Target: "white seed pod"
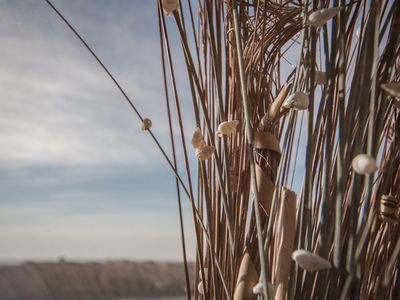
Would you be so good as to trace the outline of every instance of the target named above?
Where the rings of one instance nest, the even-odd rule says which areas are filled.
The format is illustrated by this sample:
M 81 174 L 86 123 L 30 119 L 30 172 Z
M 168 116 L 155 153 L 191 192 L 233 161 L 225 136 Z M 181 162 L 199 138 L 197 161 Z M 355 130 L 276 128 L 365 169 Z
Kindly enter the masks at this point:
M 144 130 L 142 131 L 150 129 L 152 125 L 152 121 L 150 119 L 146 118 L 144 119 L 143 120 L 141 126 L 141 130 Z
M 320 84 L 318 85 L 323 85 L 327 84 L 327 76 L 326 72 L 320 71 L 316 70 L 318 71 L 315 71 L 315 83 Z
M 263 295 L 263 284 L 260 282 L 253 287 L 253 294 L 258 295 Z M 268 294 L 269 298 L 275 298 L 275 289 L 273 285 L 269 282 L 267 282 Z
M 308 24 L 312 26 L 319 27 L 321 27 L 331 19 L 337 15 L 339 13 L 340 9 L 339 7 L 333 7 L 331 8 L 325 8 L 312 12 L 308 17 Z
M 199 294 L 204 295 L 204 286 L 203 281 L 200 281 L 197 287 L 197 289 L 199 293 Z
M 196 150 L 196 157 L 200 160 L 206 160 L 210 158 L 214 152 L 215 151 L 215 147 L 206 145 Z
M 253 294 L 258 295 L 262 295 L 263 293 L 263 284 L 260 282 L 258 282 L 253 288 Z
M 394 82 L 391 83 L 381 84 L 381 88 L 386 92 L 392 96 L 399 98 L 400 98 L 400 83 Z
M 204 138 L 201 131 L 199 127 L 196 127 L 196 128 L 193 134 L 191 142 L 192 146 L 196 149 L 203 147 L 206 145 Z
M 298 249 L 292 253 L 292 259 L 302 268 L 307 271 L 313 272 L 314 271 L 331 268 L 331 265 L 329 261 L 317 255 L 303 249 Z
M 303 110 L 308 109 L 309 103 L 309 95 L 303 92 L 299 91 L 292 94 L 287 98 L 285 100 L 282 105 L 283 107 L 288 108 L 292 108 L 296 110 Z
M 217 135 L 218 137 L 222 137 L 224 135 L 229 135 L 233 134 L 236 130 L 237 125 L 238 127 L 239 121 L 237 120 L 233 120 L 231 121 L 226 121 L 219 124 L 217 131 Z
M 374 158 L 366 154 L 360 154 L 353 158 L 352 163 L 353 164 L 351 164 L 354 171 L 359 174 L 364 175 L 372 173 L 376 171 L 377 170 L 377 166 L 376 162 Z
M 172 15 L 175 10 L 178 9 L 179 5 L 179 1 L 177 0 L 163 0 L 162 3 L 163 9 L 167 16 L 168 15 Z
M 208 268 L 204 268 L 204 273 L 205 281 L 209 280 L 208 279 Z M 202 281 L 203 280 L 202 275 L 201 269 L 199 272 L 199 277 Z

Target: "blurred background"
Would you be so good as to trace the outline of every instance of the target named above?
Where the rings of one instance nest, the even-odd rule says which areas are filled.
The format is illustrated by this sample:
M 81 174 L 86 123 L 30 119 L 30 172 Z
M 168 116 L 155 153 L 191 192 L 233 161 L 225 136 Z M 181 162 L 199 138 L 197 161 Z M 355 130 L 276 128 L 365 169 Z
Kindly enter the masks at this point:
M 98 282 L 114 280 L 114 295 L 106 293 L 107 288 L 93 299 L 116 299 L 130 293 L 128 279 L 134 274 L 155 274 L 162 277 L 176 276 L 174 295 L 182 293 L 184 284 L 177 201 L 173 175 L 146 133 L 140 130 L 140 123 L 109 79 L 72 33 L 50 9 L 44 1 L 30 0 L 0 0 L 0 259 L 0 299 L 37 299 L 80 299 L 67 291 L 73 279 L 88 287 L 93 277 L 99 277 Z M 161 73 L 156 1 L 55 0 L 54 3 L 72 23 L 120 82 L 144 116 L 152 119 L 154 132 L 169 151 L 169 143 Z M 194 260 L 195 249 L 190 213 L 186 213 L 185 226 L 189 260 Z M 185 124 L 194 130 L 188 97 Z M 185 83 L 185 72 L 179 72 L 181 61 L 176 61 L 180 85 Z M 139 277 L 136 281 L 160 281 L 155 286 L 164 287 L 161 279 Z M 51 292 L 65 288 L 66 298 L 56 298 Z M 40 296 L 31 295 L 32 287 L 42 290 Z M 154 265 L 151 261 L 179 263 Z M 184 210 L 188 211 L 188 200 L 183 198 Z M 174 47 L 180 51 L 178 40 Z M 51 279 L 58 283 L 45 283 Z M 124 289 L 125 280 L 125 294 L 117 292 Z M 89 294 L 81 299 L 91 299 Z M 85 273 L 86 279 L 79 278 Z

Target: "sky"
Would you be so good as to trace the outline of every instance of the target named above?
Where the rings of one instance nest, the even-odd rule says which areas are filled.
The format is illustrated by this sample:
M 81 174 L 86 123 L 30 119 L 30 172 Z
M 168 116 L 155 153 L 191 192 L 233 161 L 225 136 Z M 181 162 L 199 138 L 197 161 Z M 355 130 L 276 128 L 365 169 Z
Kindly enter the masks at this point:
M 181 260 L 178 212 L 174 177 L 147 134 L 141 131 L 139 121 L 106 75 L 78 40 L 42 0 L 0 0 L 0 244 L 0 260 L 35 260 L 64 258 L 69 259 L 98 259 Z M 120 82 L 144 116 L 152 119 L 154 132 L 168 149 L 168 137 L 161 72 L 156 9 L 156 1 L 54 0 L 53 2 L 74 25 Z M 189 212 L 186 221 L 189 259 L 194 259 L 193 231 Z M 190 128 L 195 126 L 188 109 L 184 107 L 186 127 Z M 182 80 L 184 72 L 178 72 L 178 80 Z M 186 101 L 184 92 L 182 103 L 191 103 Z
M 43 0 L 0 0 L 0 262 L 35 260 L 55 260 L 61 257 L 72 260 L 128 259 L 181 261 L 180 228 L 174 176 L 147 133 L 140 130 L 139 120 L 110 79 L 80 42 Z M 74 26 L 118 80 L 143 116 L 152 119 L 152 130 L 169 154 L 169 137 L 162 79 L 156 0 L 52 0 L 54 4 Z M 188 138 L 195 128 L 189 89 L 179 38 L 173 18 L 166 18 L 169 32 L 185 130 Z M 296 126 L 303 122 L 298 159 L 292 188 L 299 195 L 301 191 L 306 151 L 307 114 L 302 111 Z M 188 259 L 195 259 L 194 233 L 188 199 L 183 198 Z M 286 54 L 287 66 L 282 66 L 283 73 L 290 73 L 299 58 L 296 43 Z M 192 174 L 197 174 L 194 150 L 189 147 L 192 152 Z M 291 165 L 289 177 L 290 182 L 294 169 Z

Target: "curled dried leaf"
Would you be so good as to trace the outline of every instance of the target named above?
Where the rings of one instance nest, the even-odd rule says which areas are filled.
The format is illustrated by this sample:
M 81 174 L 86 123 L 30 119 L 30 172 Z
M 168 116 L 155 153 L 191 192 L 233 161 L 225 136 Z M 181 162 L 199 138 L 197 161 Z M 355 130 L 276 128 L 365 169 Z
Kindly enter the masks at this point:
M 283 101 L 286 99 L 290 86 L 288 83 L 285 83 L 275 100 L 273 101 L 268 110 L 268 111 L 263 117 L 260 122 L 259 127 L 260 130 L 264 130 L 267 126 L 274 122 L 280 115 L 280 110 L 282 106 Z

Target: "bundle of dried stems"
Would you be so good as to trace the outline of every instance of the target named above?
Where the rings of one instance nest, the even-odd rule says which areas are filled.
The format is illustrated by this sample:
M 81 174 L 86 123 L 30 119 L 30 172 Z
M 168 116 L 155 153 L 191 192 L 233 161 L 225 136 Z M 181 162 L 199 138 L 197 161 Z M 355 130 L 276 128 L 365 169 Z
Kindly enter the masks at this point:
M 182 190 L 191 203 L 197 247 L 196 254 L 196 287 L 191 287 L 187 278 L 187 298 L 203 299 L 400 299 L 400 286 L 398 257 L 400 249 L 399 205 L 400 191 L 400 54 L 400 0 L 369 1 L 363 0 L 348 2 L 341 0 L 328 1 L 234 0 L 157 0 L 161 58 L 171 142 L 172 159 L 168 156 L 149 128 L 147 130 L 175 174 L 180 213 L 183 257 L 187 269 L 184 227 L 182 219 L 181 198 Z M 195 121 L 184 125 L 173 59 L 181 59 L 185 62 Z M 132 102 L 95 54 L 50 2 L 46 0 L 81 40 L 116 84 L 139 117 L 143 119 Z M 192 127 L 199 160 L 195 175 L 189 164 L 196 151 L 184 138 Z M 182 177 L 177 171 L 176 147 L 181 147 L 186 175 Z M 179 36 L 182 52 L 172 50 L 169 37 L 171 33 Z M 303 183 L 297 197 L 293 190 L 293 179 L 303 176 Z M 304 156 L 305 168 L 300 169 L 297 163 Z M 176 114 L 171 112 L 170 99 L 175 103 Z M 178 134 L 173 131 L 175 121 L 178 125 Z

